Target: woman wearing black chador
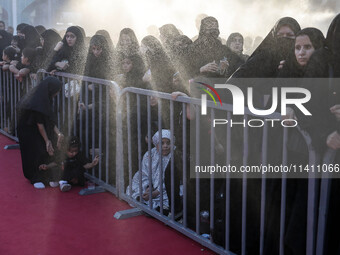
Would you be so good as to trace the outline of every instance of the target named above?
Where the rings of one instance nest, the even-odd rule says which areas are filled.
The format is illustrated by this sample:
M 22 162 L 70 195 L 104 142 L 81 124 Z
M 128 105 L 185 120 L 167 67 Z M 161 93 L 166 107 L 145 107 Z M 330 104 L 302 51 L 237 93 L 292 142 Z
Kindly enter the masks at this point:
M 57 147 L 61 143 L 63 136 L 55 125 L 55 116 L 52 108 L 53 104 L 53 99 L 61 90 L 62 84 L 56 77 L 48 77 L 22 98 L 17 107 L 19 114 L 18 128 L 17 129 L 20 146 L 23 172 L 25 177 L 37 188 L 44 188 L 45 184 L 49 182 L 57 181 L 58 176 L 50 170 L 45 171 L 39 170 L 39 166 L 45 162 L 48 156 L 52 156 L 56 148 L 55 143 L 57 140 Z

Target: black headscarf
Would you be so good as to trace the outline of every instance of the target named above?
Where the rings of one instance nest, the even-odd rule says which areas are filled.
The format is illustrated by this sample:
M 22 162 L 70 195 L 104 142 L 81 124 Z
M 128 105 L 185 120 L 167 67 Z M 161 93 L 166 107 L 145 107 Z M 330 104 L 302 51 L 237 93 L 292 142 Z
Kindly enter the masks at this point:
M 228 38 L 226 44 L 226 46 L 230 49 L 231 49 L 230 46 L 233 41 L 234 41 L 235 37 L 241 37 L 242 43 L 242 47 L 244 43 L 244 39 L 243 35 L 237 32 L 234 33 L 231 33 Z M 243 54 L 243 47 L 241 52 L 235 52 L 240 58 L 246 62 L 246 61 L 249 57 L 249 55 Z
M 135 54 L 137 55 L 130 56 L 129 58 L 133 65 L 131 70 L 126 75 L 126 84 L 132 86 L 136 87 L 145 88 L 145 85 L 143 80 L 142 79 L 146 70 L 145 69 L 145 64 L 142 58 L 139 54 Z
M 288 65 L 284 65 L 282 69 L 282 70 L 279 71 L 278 77 L 283 78 L 300 78 L 304 76 L 307 66 L 301 67 L 297 62 L 295 54 L 292 54 L 292 59 L 288 59 L 289 63 Z M 325 38 L 323 34 L 319 29 L 311 27 L 310 27 L 300 30 L 296 35 L 296 37 L 304 35 L 308 36 L 315 50 L 316 51 L 324 47 L 325 43 Z M 292 49 L 293 52 L 296 49 Z
M 166 24 L 159 28 L 160 34 L 162 36 L 166 39 L 172 40 L 175 36 L 181 35 L 180 34 L 178 30 L 175 25 L 171 24 Z
M 83 46 L 84 44 L 84 35 L 81 29 L 77 26 L 70 26 L 72 27 L 68 27 L 62 41 L 64 45 L 68 46 L 69 47 L 66 40 L 66 33 L 71 32 L 76 36 L 76 43 L 73 47 L 79 48 Z
M 307 79 L 303 86 L 310 90 L 312 97 L 307 106 L 312 114 L 309 122 L 307 122 L 306 129 L 311 136 L 314 147 L 318 150 L 326 150 L 326 140 L 329 134 L 337 130 L 340 134 L 340 123 L 336 120 L 334 115 L 330 112 L 329 108 L 340 103 L 340 86 L 331 79 L 326 82 L 329 84 L 315 84 L 317 83 L 310 84 Z M 325 46 L 314 52 L 307 65 L 304 75 L 305 78 L 339 78 L 340 76 L 340 62 L 338 53 L 340 48 L 339 46 L 340 26 L 340 13 L 333 20 L 329 28 L 325 42 Z
M 227 77 L 235 71 L 239 65 L 240 65 L 244 62 L 224 44 L 223 46 L 221 42 L 218 38 L 219 34 L 218 22 L 216 18 L 212 17 L 205 17 L 201 22 L 200 30 L 198 39 L 193 43 L 189 54 L 191 59 L 190 64 L 191 69 L 192 67 L 191 76 L 194 77 L 201 74 L 199 71 L 201 67 L 205 65 L 214 61 L 218 64 L 218 62 L 226 57 L 229 63 L 228 73 L 226 75 Z M 205 76 L 212 77 L 221 77 L 218 73 L 210 73 Z M 216 27 L 211 27 L 214 23 Z
M 50 119 L 54 121 L 54 116 L 52 108 L 52 96 L 58 92 L 62 89 L 62 82 L 57 79 L 58 78 L 52 77 L 48 77 L 45 79 L 30 91 L 22 98 L 18 104 L 17 108 L 20 110 L 28 110 L 35 111 L 41 113 Z
M 45 31 L 44 31 L 41 35 L 44 41 L 43 50 L 46 54 L 50 52 L 53 50 L 57 43 L 62 40 L 61 36 L 54 30 L 53 29 L 49 29 Z
M 84 39 L 86 37 L 86 33 L 84 28 L 80 26 L 74 26 L 79 29 Z
M 333 58 L 332 56 L 332 61 L 334 69 L 334 73 L 335 77 L 340 77 L 340 14 L 338 14 L 333 20 L 328 30 L 328 31 L 326 39 L 326 45 L 327 49 L 331 51 Z
M 219 34 L 218 25 L 218 21 L 213 17 L 207 17 L 202 19 L 198 38 L 194 42 L 192 45 L 192 52 L 189 54 L 192 55 L 192 65 L 193 69 L 192 74 L 193 77 L 199 74 L 199 68 L 206 64 L 211 62 L 215 60 L 219 60 L 223 58 L 223 50 L 221 42 L 217 39 Z M 207 25 L 213 22 L 217 24 L 217 29 L 213 29 L 207 30 Z
M 66 70 L 62 71 L 75 74 L 82 74 L 85 66 L 86 56 L 84 38 L 82 31 L 76 26 L 70 26 L 67 30 L 62 40 L 63 44 L 62 48 L 59 50 L 51 62 L 48 68 L 48 71 L 56 70 L 55 63 L 63 60 L 67 60 L 69 62 L 69 66 Z M 73 33 L 76 37 L 76 41 L 74 46 L 70 47 L 66 40 L 66 34 L 69 32 Z
M 111 51 L 113 52 L 114 50 L 114 45 L 110 35 L 108 31 L 103 29 L 102 30 L 98 30 L 96 33 L 96 35 L 101 35 L 105 37 L 106 41 L 107 41 Z
M 128 57 L 121 53 L 117 56 L 118 70 L 119 73 L 125 75 L 125 79 L 122 83 L 118 84 L 120 85 L 124 88 L 129 86 L 131 87 L 146 88 L 144 83 L 142 79 L 145 73 L 145 64 L 142 58 L 139 54 L 133 55 Z M 129 59 L 132 63 L 132 68 L 128 73 L 124 74 L 123 73 L 122 67 L 122 63 L 124 59 Z
M 91 77 L 105 79 L 109 79 L 109 80 L 113 78 L 114 66 L 113 56 L 108 43 L 104 36 L 100 35 L 94 35 L 90 41 L 90 46 L 88 52 L 85 70 L 84 75 Z M 92 53 L 92 46 L 94 45 L 99 46 L 102 50 L 101 54 L 97 57 Z
M 170 53 L 170 58 L 172 58 L 172 53 L 173 49 L 172 44 L 173 40 L 175 37 L 180 35 L 180 34 L 177 28 L 172 24 L 166 24 L 159 28 L 160 34 L 160 38 L 162 43 L 166 50 L 169 55 Z
M 307 35 L 309 38 L 315 50 L 317 50 L 325 46 L 325 38 L 323 34 L 319 29 L 313 27 L 309 27 L 303 29 L 296 34 L 296 37 L 304 35 Z
M 244 42 L 244 38 L 243 38 L 242 34 L 241 34 L 237 32 L 233 33 L 231 33 L 228 38 L 226 44 L 229 48 L 231 43 L 234 39 L 234 38 L 238 36 L 241 37 L 242 41 L 242 43 Z
M 175 70 L 171 63 L 170 58 L 168 57 L 159 40 L 153 36 L 149 35 L 143 38 L 142 42 L 148 49 L 146 53 L 146 58 L 148 66 L 151 71 L 152 83 L 152 89 L 156 90 L 170 93 L 175 91 L 172 85 L 173 77 Z
M 333 77 L 340 78 L 340 42 L 339 44 L 340 36 L 340 13 L 332 21 L 328 30 L 327 35 L 325 41 L 325 47 L 321 48 L 314 53 L 310 59 L 305 75 L 306 78 L 318 78 L 322 77 L 326 78 L 328 77 L 335 78 Z
M 128 56 L 138 54 L 139 52 L 139 43 L 135 34 L 133 30 L 129 28 L 123 28 L 120 33 L 119 38 L 116 49 L 120 53 L 122 53 Z M 128 46 L 122 46 L 122 36 L 123 34 L 128 35 L 131 40 L 131 44 Z
M 189 53 L 189 49 L 192 44 L 193 43 L 191 39 L 185 35 L 177 35 L 179 36 L 175 36 L 172 41 L 173 55 L 174 61 L 178 60 L 178 58 L 181 58 L 187 56 Z
M 41 68 L 46 69 L 51 61 L 54 55 L 54 48 L 58 42 L 62 40 L 61 36 L 55 31 L 53 29 L 49 29 L 40 34 L 44 41 L 43 46 L 37 48 L 37 62 L 38 68 Z
M 233 75 L 231 78 L 272 78 L 277 76 L 278 71 L 278 67 L 281 60 L 285 60 L 289 58 L 293 58 L 294 39 L 286 38 L 278 38 L 277 35 L 278 32 L 282 26 L 289 26 L 296 35 L 300 31 L 300 27 L 297 21 L 290 17 L 285 17 L 280 19 L 254 52 L 249 58 L 246 63 L 239 68 Z
M 46 31 L 46 28 L 42 25 L 39 25 L 35 26 L 35 28 L 40 35 L 45 31 Z
M 24 44 L 22 48 L 19 48 L 22 50 L 27 47 L 34 48 L 35 48 L 41 45 L 40 42 L 40 35 L 34 27 L 30 25 L 26 25 L 21 31 L 21 33 L 25 35 Z
M 21 32 L 24 27 L 28 25 L 27 23 L 22 23 L 18 24 L 16 29 L 18 33 Z
M 190 70 L 188 67 L 190 63 L 190 48 L 193 42 L 190 38 L 184 35 L 179 35 L 174 37 L 172 41 L 173 49 L 173 53 L 172 58 L 171 60 L 176 70 L 180 72 L 181 78 L 185 79 L 182 81 L 187 82 L 185 81 L 191 78 L 189 74 Z
M 0 30 L 0 51 L 1 55 L 0 57 L 2 61 L 2 53 L 3 51 L 6 47 L 11 45 L 12 35 L 7 32 L 4 30 Z

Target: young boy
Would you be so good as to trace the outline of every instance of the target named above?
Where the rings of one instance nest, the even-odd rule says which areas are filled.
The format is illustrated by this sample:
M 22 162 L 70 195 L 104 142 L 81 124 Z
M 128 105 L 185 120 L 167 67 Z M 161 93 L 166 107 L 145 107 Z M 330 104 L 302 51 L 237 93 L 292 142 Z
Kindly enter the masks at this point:
M 11 61 L 15 60 L 16 52 L 16 51 L 12 46 L 8 46 L 3 50 L 3 54 L 2 57 L 3 61 L 0 62 L 0 66 L 1 65 L 3 70 L 6 71 L 9 69 L 10 63 Z
M 69 191 L 73 185 L 77 185 L 84 186 L 85 180 L 84 173 L 86 169 L 90 169 L 97 165 L 99 161 L 99 156 L 95 156 L 92 162 L 85 157 L 80 152 L 80 142 L 78 137 L 71 137 L 68 141 L 67 146 L 66 153 L 57 157 L 56 161 L 51 163 L 47 165 L 40 165 L 39 169 L 44 170 L 54 167 L 57 165 L 61 165 L 61 180 L 59 181 L 60 189 L 63 192 Z
M 31 48 L 26 48 L 22 51 L 21 62 L 13 61 L 12 61 L 10 66 L 9 69 L 12 73 L 14 73 L 16 78 L 21 82 L 22 82 L 23 78 L 24 77 L 29 74 L 32 70 L 32 64 L 34 60 L 36 54 L 35 49 Z

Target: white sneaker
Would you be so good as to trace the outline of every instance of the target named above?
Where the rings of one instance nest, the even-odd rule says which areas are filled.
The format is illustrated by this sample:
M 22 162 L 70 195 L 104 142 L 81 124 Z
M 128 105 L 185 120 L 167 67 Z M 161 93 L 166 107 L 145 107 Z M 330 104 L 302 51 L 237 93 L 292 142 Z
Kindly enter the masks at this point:
M 41 182 L 36 182 L 38 183 L 34 183 L 34 187 L 38 189 L 44 189 L 45 187 L 45 185 Z
M 59 185 L 66 184 L 67 184 L 67 181 L 63 180 L 60 180 L 59 183 Z
M 49 182 L 49 185 L 54 188 L 58 187 L 59 186 L 59 182 Z
M 71 185 L 67 183 L 62 184 L 60 185 L 60 189 L 62 192 L 66 192 L 70 190 L 71 189 Z

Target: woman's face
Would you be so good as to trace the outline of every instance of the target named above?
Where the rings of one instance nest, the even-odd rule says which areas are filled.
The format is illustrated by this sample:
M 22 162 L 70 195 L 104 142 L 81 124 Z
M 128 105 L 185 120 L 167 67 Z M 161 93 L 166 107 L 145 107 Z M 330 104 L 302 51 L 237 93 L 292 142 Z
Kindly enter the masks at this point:
M 73 47 L 75 45 L 76 41 L 77 38 L 75 34 L 71 32 L 67 32 L 66 35 L 66 41 L 69 47 Z
M 308 62 L 315 49 L 312 44 L 309 37 L 306 35 L 300 35 L 302 36 L 298 36 L 295 41 L 295 53 L 296 59 L 300 66 L 304 66 L 307 65 Z
M 122 62 L 122 69 L 124 73 L 126 73 L 130 72 L 133 66 L 132 61 L 129 59 L 124 59 Z
M 130 37 L 128 36 L 130 35 L 124 34 L 121 35 L 121 39 L 120 43 L 122 47 L 129 47 L 127 46 L 131 45 L 132 41 Z
M 102 52 L 102 48 L 101 47 L 96 45 L 92 45 L 91 49 L 93 54 L 95 57 L 99 57 L 100 56 Z
M 287 25 L 282 25 L 284 26 L 281 26 L 276 35 L 277 38 L 281 38 L 283 37 L 293 39 L 295 39 L 295 34 L 293 30 Z
M 238 35 L 233 38 L 233 39 L 230 43 L 230 49 L 234 52 L 238 54 L 241 54 L 243 50 L 243 40 L 241 36 Z

